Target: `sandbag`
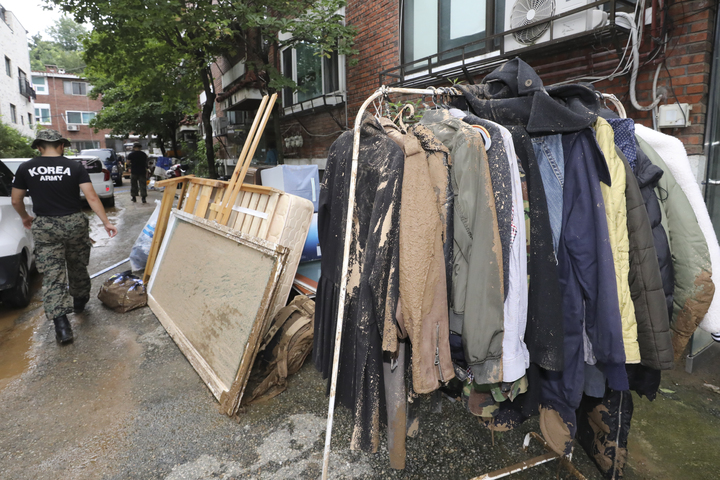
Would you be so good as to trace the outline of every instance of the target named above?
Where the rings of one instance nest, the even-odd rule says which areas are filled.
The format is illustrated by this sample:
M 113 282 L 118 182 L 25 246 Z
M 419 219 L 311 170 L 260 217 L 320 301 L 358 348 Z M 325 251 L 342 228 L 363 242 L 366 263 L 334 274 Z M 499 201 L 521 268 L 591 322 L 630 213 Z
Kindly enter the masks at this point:
M 306 296 L 301 295 L 294 298 L 290 304 L 280 310 L 273 319 L 263 339 L 250 376 L 242 401 L 243 406 L 271 399 L 284 391 L 287 387 L 287 378 L 298 371 L 311 351 L 313 343 L 313 327 L 315 308 L 315 303 Z
M 139 277 L 133 276 L 130 270 L 114 275 L 104 282 L 100 289 L 98 297 L 102 303 L 116 311 L 122 313 L 147 305 L 148 298 L 145 285 Z

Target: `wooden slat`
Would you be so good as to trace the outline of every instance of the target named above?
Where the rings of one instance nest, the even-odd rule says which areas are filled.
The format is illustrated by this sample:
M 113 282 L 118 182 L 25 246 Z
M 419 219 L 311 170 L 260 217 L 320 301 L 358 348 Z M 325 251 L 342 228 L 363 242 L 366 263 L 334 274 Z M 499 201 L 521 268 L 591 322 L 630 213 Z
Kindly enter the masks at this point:
M 219 224 L 227 225 L 234 200 L 243 184 L 242 182 L 246 174 L 249 167 L 249 160 L 243 166 L 239 176 L 239 181 L 232 187 L 232 191 L 227 203 L 224 203 L 224 207 Z M 247 159 L 252 159 L 273 108 L 277 97 L 277 93 L 274 93 L 270 98 L 268 105 L 265 111 L 258 129 L 258 131 L 247 154 Z
M 189 191 L 188 198 L 183 209 L 184 212 L 193 214 L 194 212 L 198 197 L 200 188 L 200 184 L 193 183 Z
M 259 217 L 254 217 L 252 221 L 250 229 L 249 234 L 253 236 L 257 236 L 261 224 L 263 219 Z M 260 196 L 256 210 L 265 213 L 268 204 L 269 196 L 267 195 L 260 195 Z
M 251 197 L 252 194 L 245 192 L 239 199 L 236 203 L 241 207 L 248 208 Z M 237 216 L 233 225 L 232 228 L 236 230 L 240 230 L 244 221 L 246 214 L 237 211 Z
M 249 233 L 250 227 L 254 218 L 256 218 L 253 215 L 247 214 L 240 229 L 244 233 Z M 257 206 L 260 198 L 260 194 L 252 193 L 248 207 L 251 210 L 257 210 Z
M 155 262 L 156 257 L 163 239 L 172 207 L 174 202 L 175 188 L 170 188 L 166 187 L 161 202 L 161 206 L 156 224 L 155 230 L 145 269 L 143 276 L 144 283 L 147 284 Z M 175 185 L 176 183 L 171 184 Z
M 280 197 L 280 192 L 276 192 L 269 196 L 268 203 L 264 211 L 267 213 L 267 219 L 262 220 L 257 236 L 263 239 L 267 239 L 267 235 Z
M 176 177 L 174 178 L 168 179 L 160 181 L 155 183 L 155 187 L 167 187 L 172 185 L 176 185 L 180 182 L 184 181 L 184 177 Z
M 179 211 L 180 210 L 182 209 L 182 206 L 186 198 L 187 193 L 190 183 L 190 176 L 185 176 L 186 181 L 184 182 L 183 183 L 180 194 L 177 207 Z
M 240 185 L 240 190 L 255 193 L 259 193 L 270 194 L 279 190 L 270 187 L 261 185 L 245 184 Z
M 198 217 L 204 218 L 209 204 L 211 195 L 213 191 L 213 187 L 208 185 L 203 186 L 201 191 L 200 196 L 196 210 L 194 214 Z

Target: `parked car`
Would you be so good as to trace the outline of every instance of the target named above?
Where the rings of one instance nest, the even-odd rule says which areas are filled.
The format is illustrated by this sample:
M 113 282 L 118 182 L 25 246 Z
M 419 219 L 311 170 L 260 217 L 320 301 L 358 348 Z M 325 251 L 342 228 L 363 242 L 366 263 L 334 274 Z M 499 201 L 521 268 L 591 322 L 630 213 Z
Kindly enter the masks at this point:
M 20 217 L 15 211 L 11 203 L 11 196 L 12 180 L 19 164 L 28 159 L 2 159 L 0 163 L 0 299 L 2 303 L 14 307 L 24 307 L 28 305 L 31 299 L 30 284 L 30 272 L 34 263 L 33 251 L 34 247 L 33 238 L 30 230 L 25 228 Z M 32 200 L 26 196 L 25 201 L 25 207 L 28 213 L 32 213 Z
M 125 168 L 124 163 L 112 148 L 105 148 L 103 149 L 85 149 L 80 151 L 80 155 L 87 155 L 99 157 L 110 172 L 112 178 L 116 186 L 122 186 L 123 182 L 123 175 Z
M 91 155 L 80 155 L 76 156 L 67 156 L 67 158 L 76 160 L 82 163 L 88 172 L 94 189 L 100 198 L 103 204 L 107 207 L 112 207 L 115 205 L 114 192 L 114 185 L 110 171 L 106 168 L 99 157 Z M 81 190 L 80 194 L 82 199 L 85 200 L 85 197 Z

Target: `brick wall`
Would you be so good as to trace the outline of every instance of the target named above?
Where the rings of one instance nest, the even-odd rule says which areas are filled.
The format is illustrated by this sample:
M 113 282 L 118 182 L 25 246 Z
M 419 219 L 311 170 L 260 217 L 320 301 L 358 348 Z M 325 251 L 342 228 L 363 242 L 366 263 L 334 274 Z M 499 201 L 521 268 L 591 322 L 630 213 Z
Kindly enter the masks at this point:
M 114 140 L 105 139 L 105 135 L 110 133 L 110 130 L 100 130 L 96 133 L 87 125 L 78 125 L 78 131 L 68 131 L 67 126 L 67 111 L 98 112 L 103 108 L 101 99 L 93 100 L 86 95 L 68 95 L 64 93 L 63 81 L 75 81 L 84 82 L 82 78 L 73 75 L 48 72 L 32 72 L 33 75 L 45 74 L 48 88 L 48 95 L 38 94 L 34 104 L 50 104 L 51 125 L 40 125 L 44 128 L 51 128 L 57 130 L 72 142 L 85 141 L 98 141 L 101 148 L 114 148 Z
M 703 154 L 703 147 L 715 21 L 715 2 L 711 0 L 692 0 L 680 2 L 674 2 L 669 11 L 672 27 L 666 53 L 669 73 L 663 66 L 658 81 L 658 92 L 667 94 L 662 104 L 674 103 L 676 94 L 678 102 L 692 104 L 691 117 L 692 126 L 684 128 L 664 129 L 664 133 L 676 136 L 684 142 L 689 155 Z M 347 67 L 347 81 L 349 125 L 353 124 L 355 115 L 363 101 L 379 87 L 379 71 L 400 65 L 400 26 L 399 1 L 364 2 L 360 0 L 350 0 L 346 9 L 346 22 L 357 27 L 356 47 L 359 51 L 356 67 Z M 537 70 L 544 82 L 548 85 L 583 75 L 603 76 L 613 71 L 619 59 L 618 51 L 612 41 L 605 41 L 560 54 L 544 55 L 540 52 L 519 55 Z M 594 84 L 599 91 L 616 94 L 626 109 L 629 117 L 648 126 L 653 126 L 650 112 L 636 111 L 631 104 L 629 94 L 629 74 Z M 638 103 L 648 105 L 652 99 L 652 85 L 657 63 L 650 61 L 639 69 L 636 91 Z M 303 130 L 304 146 L 296 155 L 300 157 L 314 157 L 325 152 L 335 137 L 311 137 Z M 327 119 L 325 112 L 299 118 L 307 130 L 317 135 L 330 133 L 337 125 Z M 640 64 L 645 63 L 652 48 L 650 25 L 646 25 Z M 297 127 L 296 121 L 286 116 L 283 120 L 283 131 Z

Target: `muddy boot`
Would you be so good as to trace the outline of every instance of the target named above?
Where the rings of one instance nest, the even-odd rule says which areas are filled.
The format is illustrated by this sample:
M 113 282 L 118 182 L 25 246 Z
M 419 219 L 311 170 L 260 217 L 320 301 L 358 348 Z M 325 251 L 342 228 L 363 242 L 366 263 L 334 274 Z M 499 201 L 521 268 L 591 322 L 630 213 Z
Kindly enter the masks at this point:
M 71 327 L 66 315 L 61 315 L 63 316 L 58 317 L 53 320 L 55 325 L 56 339 L 60 344 L 64 344 L 69 343 L 73 341 L 73 335 Z
M 87 296 L 81 297 L 74 297 L 73 300 L 74 312 L 76 313 L 80 313 L 84 311 L 85 307 L 88 302 L 90 298 L 88 294 Z
M 136 202 L 136 197 L 132 196 L 134 197 L 131 197 L 131 201 L 134 202 Z
M 142 202 L 143 204 L 147 203 L 146 201 L 146 197 L 142 197 Z

